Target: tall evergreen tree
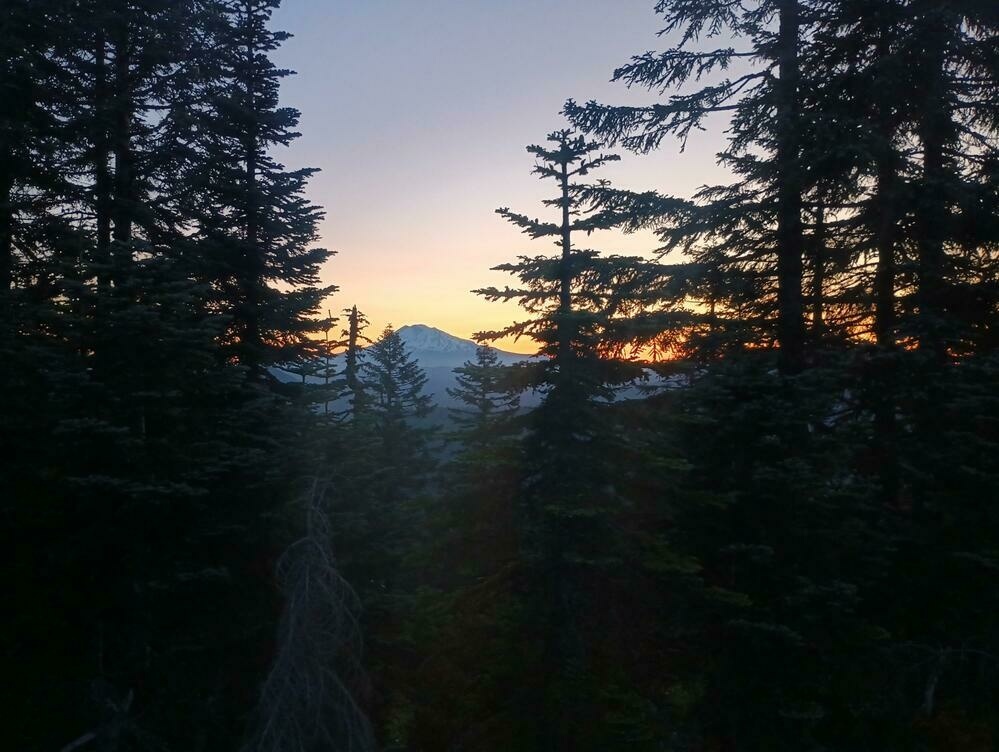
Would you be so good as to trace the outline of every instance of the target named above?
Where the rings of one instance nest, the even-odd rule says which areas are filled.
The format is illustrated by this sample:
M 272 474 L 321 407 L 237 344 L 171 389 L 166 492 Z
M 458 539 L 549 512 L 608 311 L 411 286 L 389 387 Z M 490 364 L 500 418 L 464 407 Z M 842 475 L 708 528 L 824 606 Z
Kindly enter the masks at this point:
M 456 386 L 447 390 L 458 406 L 449 407 L 448 455 L 438 472 L 426 517 L 427 533 L 416 559 L 423 574 L 420 592 L 408 617 L 407 634 L 423 660 L 405 675 L 410 716 L 404 731 L 412 747 L 449 746 L 464 743 L 483 749 L 508 749 L 517 745 L 519 723 L 509 699 L 525 679 L 515 662 L 520 635 L 516 627 L 518 541 L 514 522 L 520 477 L 520 434 L 523 424 L 518 415 L 520 388 L 511 376 L 516 367 L 503 366 L 493 347 L 480 346 L 473 360 L 456 369 Z
M 57 279 L 66 273 L 65 259 L 53 260 L 58 243 L 64 254 L 80 248 L 72 242 L 71 227 L 53 209 L 66 199 L 70 187 L 65 173 L 67 150 L 60 140 L 65 136 L 60 119 L 60 107 L 67 89 L 67 73 L 55 62 L 71 49 L 70 25 L 73 19 L 65 2 L 53 0 L 41 3 L 13 2 L 5 4 L 1 32 L 0 88 L 7 103 L 0 118 L 0 294 L 3 298 L 1 317 L 9 316 L 7 293 L 13 287 L 32 291 L 34 300 L 50 297 L 58 291 Z
M 206 217 L 230 217 L 235 210 L 205 185 L 211 146 L 231 136 L 213 106 L 236 85 L 217 58 L 235 50 L 226 8 L 215 2 L 46 2 L 4 5 L 5 54 L 0 83 L 23 107 L 0 115 L 3 181 L 13 166 L 11 192 L 0 198 L 8 286 L 17 287 L 16 324 L 0 332 L 4 363 L 0 440 L 11 463 L 3 466 L 5 528 L 22 536 L 6 540 L 16 559 L 9 584 L 17 586 L 16 668 L 29 678 L 8 704 L 19 718 L 9 733 L 21 746 L 186 749 L 233 746 L 240 737 L 265 665 L 275 618 L 269 575 L 274 546 L 289 524 L 280 503 L 295 492 L 302 461 L 312 465 L 313 449 L 300 441 L 312 418 L 251 380 L 219 345 L 232 330 L 217 297 L 217 267 L 196 257 L 211 248 L 203 236 Z M 304 176 L 266 215 L 271 278 L 306 287 L 322 253 L 287 275 L 276 267 L 314 232 L 315 212 L 299 195 Z M 291 291 L 259 301 L 258 315 L 269 321 L 306 320 L 315 295 Z M 263 72 L 270 67 L 265 46 L 255 48 L 254 63 Z M 240 614 L 240 629 L 230 628 L 233 613 Z M 276 98 L 276 76 L 265 97 Z
M 599 207 L 621 210 L 629 227 L 656 227 L 669 247 L 688 251 L 693 262 L 649 267 L 639 286 L 621 292 L 665 311 L 686 305 L 696 326 L 678 321 L 688 343 L 715 345 L 716 324 L 743 349 L 701 349 L 705 369 L 682 405 L 695 505 L 684 507 L 668 538 L 703 567 L 702 580 L 716 588 L 740 591 L 749 598 L 725 617 L 719 606 L 696 631 L 712 658 L 702 743 L 766 748 L 784 743 L 805 748 L 906 747 L 925 743 L 950 722 L 970 737 L 991 723 L 979 706 L 995 690 L 990 677 L 965 696 L 969 678 L 953 667 L 955 716 L 920 709 L 917 694 L 935 694 L 940 673 L 913 669 L 912 653 L 926 648 L 925 627 L 949 647 L 927 650 L 940 667 L 960 640 L 979 645 L 990 619 L 972 613 L 988 597 L 969 594 L 963 618 L 944 626 L 939 614 L 909 621 L 884 606 L 889 590 L 908 590 L 898 572 L 919 570 L 924 578 L 911 592 L 936 592 L 944 583 L 921 567 L 933 559 L 940 572 L 969 553 L 931 544 L 951 524 L 992 525 L 968 501 L 992 486 L 993 465 L 978 449 L 991 441 L 991 429 L 969 431 L 957 452 L 970 459 L 969 475 L 933 464 L 938 439 L 962 412 L 955 395 L 964 393 L 986 415 L 993 408 L 971 395 L 991 359 L 971 356 L 951 370 L 968 335 L 949 290 L 983 302 L 991 293 L 980 274 L 991 221 L 978 211 L 996 135 L 987 115 L 997 75 L 982 47 L 994 18 L 974 3 L 842 2 L 685 3 L 666 0 L 656 7 L 682 41 L 665 54 L 646 53 L 617 71 L 615 78 L 662 93 L 732 66 L 735 75 L 649 107 L 625 108 L 567 104 L 566 113 L 578 126 L 640 152 L 656 148 L 668 134 L 684 135 L 712 114 L 731 117 L 730 142 L 721 159 L 740 178 L 733 186 L 703 189 L 693 202 L 599 189 L 590 195 Z M 811 330 L 806 357 L 796 365 L 790 348 L 785 286 L 796 258 L 798 223 L 806 257 L 799 279 L 809 285 Z M 760 346 L 777 343 L 781 373 L 795 379 L 773 378 Z M 704 49 L 703 39 L 723 35 L 748 43 L 745 49 Z M 710 641 L 718 629 L 736 652 L 724 658 Z M 836 613 L 842 627 L 835 636 L 815 628 Z M 893 696 L 898 701 L 873 707 L 858 692 Z M 976 218 L 960 240 L 958 215 Z M 857 678 L 872 676 L 909 678 L 885 683 Z M 719 438 L 741 427 L 747 438 Z M 806 645 L 812 657 L 787 658 Z M 795 664 L 794 675 L 781 674 L 780 665 Z M 743 70 L 750 57 L 765 69 Z M 839 663 L 812 659 L 840 654 Z M 766 653 L 761 664 L 745 658 Z
M 268 56 L 289 36 L 267 26 L 279 0 L 220 0 L 216 47 L 209 59 L 218 71 L 206 90 L 207 105 L 200 114 L 204 130 L 199 165 L 193 177 L 198 188 L 197 239 L 215 289 L 215 306 L 233 321 L 225 341 L 235 357 L 256 373 L 272 364 L 297 360 L 309 346 L 309 335 L 321 331 L 323 322 L 315 318 L 324 297 L 336 288 L 320 285 L 318 272 L 331 253 L 314 245 L 322 211 L 303 196 L 308 180 L 316 169 L 287 170 L 274 156 L 274 147 L 289 145 L 297 136 L 298 111 L 279 105 L 279 82 L 291 72 L 277 68 Z
M 701 300 L 710 299 L 713 319 L 739 318 L 748 307 L 765 327 L 752 327 L 755 342 L 774 341 L 780 346 L 779 361 L 782 372 L 793 375 L 805 367 L 805 333 L 803 291 L 805 232 L 802 216 L 809 193 L 815 189 L 802 158 L 813 147 L 807 140 L 810 116 L 803 93 L 814 83 L 802 79 L 802 59 L 811 54 L 811 28 L 817 15 L 812 0 L 768 0 L 749 6 L 733 1 L 706 4 L 687 0 L 662 0 L 655 5 L 667 31 L 680 31 L 678 44 L 663 53 L 644 53 L 615 71 L 613 79 L 661 93 L 680 88 L 667 102 L 644 107 L 613 107 L 590 102 L 583 106 L 568 101 L 564 111 L 574 126 L 643 154 L 659 147 L 666 137 L 677 134 L 682 142 L 714 114 L 731 117 L 729 145 L 720 155 L 722 163 L 742 178 L 739 183 L 700 190 L 693 205 L 668 199 L 649 202 L 647 196 L 624 202 L 634 220 L 660 226 L 669 246 L 695 251 L 696 268 L 686 268 L 684 276 L 715 276 L 724 281 L 723 296 L 701 293 Z M 699 40 L 717 38 L 724 34 L 744 44 L 741 51 L 729 46 L 703 49 Z M 738 74 L 688 91 L 684 87 L 734 65 Z M 678 283 L 667 284 L 667 295 L 674 295 Z M 757 62 L 757 69 L 745 69 L 748 61 Z M 686 294 L 691 285 L 679 284 Z
M 359 369 L 360 380 L 365 394 L 363 418 L 373 432 L 378 445 L 381 473 L 385 474 L 388 482 L 385 488 L 388 493 L 398 493 L 407 485 L 403 478 L 419 468 L 412 463 L 426 451 L 425 443 L 427 431 L 415 423 L 428 416 L 432 408 L 432 395 L 423 393 L 428 378 L 407 350 L 402 339 L 391 327 L 387 327 L 377 341 L 366 350 L 364 360 Z
M 344 376 L 345 386 L 350 404 L 349 409 L 352 415 L 359 410 L 363 410 L 364 391 L 360 371 L 361 361 L 364 345 L 371 344 L 371 340 L 364 334 L 369 322 L 364 314 L 354 305 L 349 309 L 345 309 L 348 325 L 346 329 L 341 332 L 342 339 L 339 344 L 344 348 Z
M 432 466 L 429 442 L 432 431 L 425 422 L 432 408 L 432 396 L 424 393 L 427 378 L 395 331 L 388 326 L 377 341 L 365 349 L 356 373 L 363 398 L 352 406 L 351 419 L 338 436 L 343 448 L 332 457 L 335 481 L 342 477 L 334 507 L 334 530 L 339 529 L 339 551 L 345 577 L 356 587 L 365 610 L 364 621 L 369 648 L 370 672 L 374 679 L 376 696 L 370 710 L 385 740 L 397 744 L 408 708 L 406 675 L 414 669 L 406 638 L 420 571 L 414 559 L 426 536 L 426 492 Z
M 488 300 L 518 300 L 534 317 L 495 333 L 479 335 L 486 339 L 525 334 L 539 343 L 543 359 L 532 365 L 528 385 L 546 392 L 542 405 L 532 413 L 525 453 L 521 511 L 529 592 L 526 607 L 533 662 L 538 667 L 537 690 L 527 692 L 519 699 L 541 710 L 536 723 L 525 726 L 523 743 L 546 749 L 587 749 L 600 744 L 599 687 L 595 665 L 598 641 L 595 634 L 598 572 L 618 557 L 611 519 L 623 502 L 611 484 L 616 438 L 604 404 L 613 396 L 612 386 L 636 376 L 636 369 L 607 355 L 616 351 L 614 288 L 621 277 L 629 277 L 637 260 L 618 257 L 601 258 L 597 252 L 573 248 L 573 235 L 614 227 L 620 220 L 614 211 L 585 212 L 585 196 L 592 187 L 576 180 L 618 157 L 599 153 L 600 145 L 565 130 L 549 135 L 551 147 L 531 146 L 527 150 L 538 158 L 534 173 L 557 184 L 557 196 L 543 203 L 558 210 L 559 221 L 546 223 L 502 208 L 497 212 L 533 238 L 555 237 L 560 252 L 556 257 L 521 257 L 519 263 L 495 267 L 518 277 L 523 287 L 479 290 Z

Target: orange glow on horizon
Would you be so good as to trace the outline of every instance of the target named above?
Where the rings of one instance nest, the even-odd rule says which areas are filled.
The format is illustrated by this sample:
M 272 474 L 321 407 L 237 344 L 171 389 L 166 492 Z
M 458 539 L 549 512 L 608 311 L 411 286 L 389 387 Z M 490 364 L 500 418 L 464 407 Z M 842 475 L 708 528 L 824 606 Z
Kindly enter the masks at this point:
M 473 21 L 483 10 L 475 3 L 454 4 L 470 24 L 480 74 L 451 63 L 470 49 L 468 35 L 443 34 L 436 45 L 405 31 L 407 24 L 433 16 L 406 3 L 350 4 L 349 24 L 341 18 L 342 4 L 288 2 L 275 14 L 274 24 L 293 35 L 275 54 L 279 66 L 301 73 L 282 81 L 281 103 L 301 111 L 300 137 L 280 153 L 280 161 L 292 168 L 313 167 L 321 170 L 309 178 L 308 197 L 324 209 L 320 244 L 338 252 L 323 269 L 322 282 L 341 288 L 323 307 L 337 313 L 355 304 L 370 320 L 369 336 L 376 336 L 389 322 L 397 327 L 420 322 L 469 340 L 477 331 L 498 330 L 530 316 L 514 304 L 489 303 L 470 292 L 476 288 L 515 286 L 517 281 L 490 268 L 526 255 L 554 253 L 551 242 L 532 241 L 493 212 L 502 205 L 541 218 L 557 218 L 557 211 L 540 203 L 552 197 L 553 185 L 530 174 L 535 161 L 524 149 L 567 123 L 559 114 L 568 98 L 637 105 L 649 102 L 649 94 L 607 82 L 609 74 L 638 50 L 656 42 L 647 7 L 640 3 L 621 4 L 601 46 L 583 61 L 574 54 L 579 42 L 572 33 L 553 40 L 546 30 L 502 17 L 488 30 Z M 715 159 L 723 140 L 717 132 L 694 132 L 682 152 L 678 144 L 644 156 L 608 148 L 622 160 L 606 165 L 596 177 L 633 190 L 659 189 L 670 195 L 688 196 L 706 184 L 727 183 L 730 172 Z M 597 249 L 606 254 L 649 255 L 660 245 L 651 232 L 625 234 L 603 231 L 575 238 L 575 247 Z M 566 19 L 581 30 L 604 27 L 605 6 L 579 7 Z M 400 69 L 373 40 L 384 40 L 386 33 L 397 34 L 393 48 L 408 61 Z M 527 355 L 536 351 L 536 342 L 523 339 L 496 341 L 498 348 Z M 394 97 L 372 95 L 391 88 Z

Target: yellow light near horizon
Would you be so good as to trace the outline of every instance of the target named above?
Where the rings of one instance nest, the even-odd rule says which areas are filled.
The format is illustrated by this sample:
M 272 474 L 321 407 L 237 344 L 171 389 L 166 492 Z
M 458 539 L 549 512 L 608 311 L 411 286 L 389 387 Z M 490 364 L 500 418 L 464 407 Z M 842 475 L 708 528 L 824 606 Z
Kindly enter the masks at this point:
M 508 274 L 491 270 L 494 266 L 515 260 L 518 255 L 553 255 L 559 252 L 549 240 L 530 241 L 516 228 L 498 218 L 489 210 L 484 216 L 454 217 L 448 231 L 430 236 L 405 235 L 404 228 L 376 226 L 365 232 L 338 237 L 335 220 L 326 224 L 332 237 L 324 238 L 327 246 L 340 249 L 323 271 L 324 282 L 337 284 L 340 289 L 327 305 L 336 314 L 355 303 L 370 321 L 369 336 L 375 337 L 389 324 L 396 328 L 411 324 L 424 324 L 468 340 L 481 331 L 499 331 L 514 323 L 531 317 L 515 303 L 489 302 L 471 291 L 478 288 L 516 286 L 518 282 Z M 579 246 L 607 249 L 607 253 L 650 256 L 657 243 L 652 233 L 625 234 L 613 231 L 603 231 L 579 238 Z M 490 343 L 500 349 L 525 355 L 537 354 L 538 346 L 532 339 L 509 337 Z

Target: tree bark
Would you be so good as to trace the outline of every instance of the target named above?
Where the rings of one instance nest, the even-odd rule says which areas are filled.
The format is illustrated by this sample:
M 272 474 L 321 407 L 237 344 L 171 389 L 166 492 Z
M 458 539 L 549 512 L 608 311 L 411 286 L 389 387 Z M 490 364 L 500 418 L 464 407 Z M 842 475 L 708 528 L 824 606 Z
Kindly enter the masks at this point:
M 778 79 L 776 83 L 777 109 L 776 137 L 777 193 L 777 238 L 778 315 L 777 336 L 780 350 L 779 367 L 781 372 L 788 375 L 800 372 L 804 366 L 804 330 L 802 283 L 803 268 L 802 177 L 800 161 L 800 102 L 799 98 L 800 70 L 798 51 L 800 31 L 800 11 L 798 0 L 778 0 L 779 21 L 778 40 Z
M 255 375 L 259 370 L 262 353 L 262 340 L 260 324 L 260 298 L 258 288 L 263 284 L 264 266 L 259 241 L 259 208 L 257 199 L 260 146 L 256 125 L 254 103 L 256 88 L 254 72 L 254 49 L 251 42 L 246 47 L 246 68 L 243 82 L 246 111 L 250 114 L 244 141 L 245 183 L 245 214 L 242 281 L 243 309 L 240 313 L 243 361 Z M 244 3 L 245 20 L 248 25 L 252 25 L 254 5 L 248 0 Z
M 567 323 L 572 310 L 571 288 L 573 275 L 571 265 L 571 230 L 568 161 L 563 161 L 561 165 L 561 174 L 560 178 L 562 198 L 560 284 L 559 295 L 558 350 L 561 362 L 560 369 L 565 367 L 572 355 L 572 336 Z
M 131 69 L 131 44 L 127 10 L 123 9 L 118 15 L 114 46 L 114 90 L 113 117 L 111 122 L 114 165 L 113 240 L 117 242 L 115 253 L 120 254 L 122 261 L 127 261 L 131 256 L 130 244 L 132 239 L 133 217 L 135 204 L 133 166 L 134 160 L 131 127 L 133 112 Z
M 13 282 L 13 177 L 9 170 L 4 169 L 0 174 L 0 295 L 11 289 Z M 0 157 L 4 165 L 10 165 L 9 157 Z
M 898 220 L 897 195 L 899 180 L 899 160 L 894 147 L 894 137 L 897 126 L 894 117 L 882 106 L 876 112 L 879 140 L 877 162 L 877 179 L 873 201 L 875 216 L 874 240 L 877 253 L 877 262 L 874 284 L 874 334 L 879 353 L 875 375 L 877 386 L 874 396 L 874 447 L 882 505 L 894 506 L 899 498 L 900 478 L 897 446 L 896 389 L 896 360 L 894 352 L 896 345 L 896 248 Z M 876 53 L 882 57 L 889 54 L 888 44 L 883 34 Z
M 938 12 L 928 11 L 923 19 L 926 57 L 925 95 L 918 125 L 918 137 L 921 144 L 923 163 L 922 182 L 917 220 L 918 238 L 918 283 L 917 296 L 919 319 L 919 345 L 940 361 L 946 358 L 946 339 L 942 330 L 944 313 L 943 298 L 945 255 L 944 247 L 947 234 L 948 217 L 947 200 L 947 168 L 944 151 L 954 127 L 946 99 L 946 49 L 951 20 L 944 9 Z
M 110 285 L 108 266 L 110 262 L 112 198 L 112 182 L 109 164 L 110 156 L 110 146 L 108 132 L 109 93 L 107 67 L 107 42 L 102 30 L 98 30 L 95 45 L 95 79 L 93 108 L 94 114 L 93 149 L 94 195 L 96 234 L 95 261 L 103 267 L 98 272 L 98 291 L 106 291 Z
M 348 319 L 348 335 L 344 374 L 347 386 L 353 398 L 352 410 L 357 411 L 361 387 L 358 375 L 358 356 L 360 344 L 360 330 L 359 313 L 355 304 L 351 309 Z
M 813 341 L 817 343 L 825 336 L 824 307 L 824 291 L 826 260 L 826 236 L 825 217 L 826 211 L 824 203 L 821 199 L 816 207 L 815 218 L 815 227 L 812 239 L 811 248 L 812 284 L 810 293 L 811 315 L 811 332 Z

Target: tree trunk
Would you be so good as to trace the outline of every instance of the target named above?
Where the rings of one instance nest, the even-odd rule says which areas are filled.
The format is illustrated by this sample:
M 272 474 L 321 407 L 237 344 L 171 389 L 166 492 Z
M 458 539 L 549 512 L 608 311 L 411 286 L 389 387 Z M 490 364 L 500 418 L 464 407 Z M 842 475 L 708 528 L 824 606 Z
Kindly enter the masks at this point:
M 353 403 L 350 408 L 356 413 L 360 397 L 360 384 L 358 376 L 358 357 L 360 342 L 360 331 L 359 312 L 354 304 L 348 318 L 348 333 L 347 350 L 345 356 L 345 368 L 344 373 L 346 384 L 352 396 Z
M 577 749 L 575 725 L 578 721 L 573 703 L 567 691 L 566 670 L 578 656 L 568 638 L 575 615 L 570 599 L 575 573 L 567 558 L 567 550 L 570 546 L 563 518 L 542 508 L 540 512 L 543 532 L 542 555 L 544 563 L 541 607 L 542 611 L 543 649 L 541 673 L 545 678 L 545 694 L 541 708 L 539 747 L 554 752 L 571 752 Z M 575 333 L 572 321 L 572 286 L 573 278 L 571 236 L 571 206 L 569 163 L 567 158 L 560 163 L 561 215 L 561 252 L 559 270 L 559 305 L 556 323 L 557 345 L 557 384 L 547 400 L 558 400 L 562 411 L 567 408 L 565 401 L 572 392 L 570 384 Z M 555 461 L 559 462 L 568 436 L 559 434 L 552 438 L 559 443 L 549 449 Z
M 562 195 L 561 250 L 558 335 L 558 352 L 561 363 L 559 367 L 561 372 L 569 362 L 572 354 L 572 336 L 569 325 L 572 307 L 571 288 L 573 275 L 571 265 L 571 230 L 568 162 L 562 162 L 560 179 Z
M 897 224 L 894 195 L 896 190 L 897 180 L 896 166 L 889 157 L 883 156 L 879 159 L 876 191 L 874 203 L 877 212 L 875 238 L 877 257 L 874 285 L 874 327 L 875 339 L 879 347 L 891 350 L 895 345 L 895 290 L 896 282 L 895 239 Z
M 947 169 L 944 150 L 954 131 L 952 116 L 947 105 L 946 60 L 947 41 L 953 19 L 946 10 L 933 7 L 924 12 L 922 33 L 925 43 L 926 73 L 924 79 L 924 95 L 917 131 L 922 150 L 923 166 L 922 183 L 917 215 L 918 245 L 918 286 L 917 293 L 920 348 L 930 352 L 938 362 L 946 358 L 946 338 L 943 332 L 943 296 L 945 257 L 944 246 L 947 235 L 948 218 L 947 197 Z
M 803 265 L 802 176 L 800 162 L 800 110 L 799 93 L 800 69 L 798 55 L 800 20 L 798 0 L 778 0 L 779 19 L 778 42 L 778 61 L 779 77 L 776 83 L 777 107 L 776 142 L 776 160 L 778 177 L 777 198 L 777 239 L 778 315 L 777 336 L 780 349 L 779 368 L 783 374 L 796 374 L 804 367 L 804 331 L 802 284 Z
M 13 284 L 13 176 L 7 168 L 0 172 L 0 295 L 10 290 Z M 9 156 L 0 157 L 0 169 L 10 164 Z
M 877 114 L 880 140 L 877 162 L 877 181 L 873 201 L 875 212 L 875 241 L 877 260 L 874 284 L 874 333 L 879 352 L 875 377 L 877 387 L 874 392 L 874 451 L 877 462 L 881 502 L 887 506 L 896 505 L 900 489 L 900 480 L 897 444 L 896 391 L 895 322 L 896 255 L 895 250 L 898 220 L 897 197 L 899 178 L 899 161 L 894 149 L 895 122 L 890 113 L 880 110 Z M 878 55 L 883 56 L 889 54 L 886 42 L 879 44 Z
M 257 188 L 260 146 L 255 120 L 255 108 L 256 84 L 254 74 L 254 56 L 256 51 L 250 42 L 246 50 L 246 69 L 243 83 L 244 87 L 245 105 L 249 119 L 244 141 L 245 183 L 245 202 L 246 210 L 244 231 L 243 270 L 243 302 L 241 335 L 244 364 L 255 374 L 259 371 L 262 354 L 262 340 L 260 324 L 260 305 L 259 286 L 263 285 L 264 273 L 262 255 L 259 245 L 259 209 L 257 197 Z M 248 0 L 244 5 L 246 25 L 251 26 L 255 7 Z
M 133 155 L 131 125 L 133 110 L 131 72 L 131 55 L 128 19 L 124 10 L 119 14 L 117 32 L 115 37 L 114 80 L 114 108 L 111 126 L 115 168 L 114 172 L 113 237 L 117 244 L 115 251 L 126 262 L 131 255 L 130 246 L 132 238 L 133 215 L 135 203 L 133 173 Z
M 98 291 L 106 291 L 110 285 L 110 279 L 108 267 L 110 263 L 112 196 L 112 183 L 109 165 L 110 155 L 110 146 L 108 132 L 109 93 L 107 67 L 107 44 L 103 31 L 98 30 L 95 45 L 95 62 L 93 156 L 94 182 L 94 200 L 96 220 L 96 238 L 95 261 L 103 267 L 98 272 Z
M 824 309 L 824 296 L 826 240 L 825 216 L 826 212 L 824 203 L 821 199 L 816 207 L 815 218 L 815 226 L 811 246 L 812 285 L 810 293 L 811 315 L 811 331 L 813 342 L 817 343 L 821 341 L 825 334 Z

